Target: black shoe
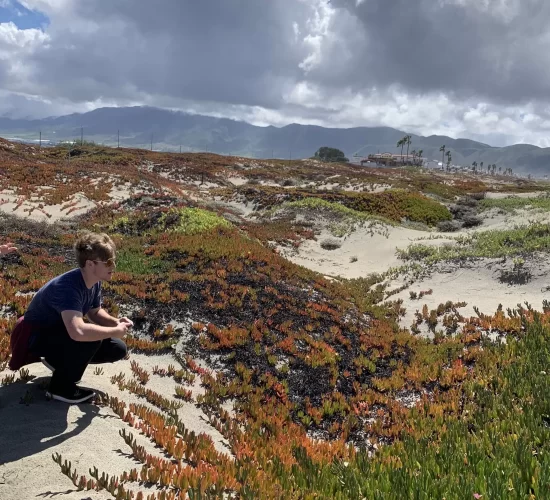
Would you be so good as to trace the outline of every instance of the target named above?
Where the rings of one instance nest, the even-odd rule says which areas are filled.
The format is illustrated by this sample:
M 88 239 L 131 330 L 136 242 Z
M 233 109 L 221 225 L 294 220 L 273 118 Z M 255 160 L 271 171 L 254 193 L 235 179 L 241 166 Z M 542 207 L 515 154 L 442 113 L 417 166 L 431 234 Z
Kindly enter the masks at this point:
M 73 387 L 64 390 L 50 389 L 46 392 L 46 397 L 57 400 L 67 403 L 72 404 L 76 404 L 81 403 L 87 401 L 91 399 L 96 395 L 94 391 L 90 389 L 83 388 L 73 385 Z

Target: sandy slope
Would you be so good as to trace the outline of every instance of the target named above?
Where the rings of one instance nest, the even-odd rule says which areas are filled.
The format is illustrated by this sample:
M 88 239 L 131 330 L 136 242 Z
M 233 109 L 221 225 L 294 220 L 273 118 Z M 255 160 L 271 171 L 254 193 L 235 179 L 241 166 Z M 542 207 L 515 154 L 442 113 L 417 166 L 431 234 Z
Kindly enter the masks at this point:
M 415 243 L 438 246 L 452 244 L 455 237 L 481 231 L 510 229 L 516 226 L 537 222 L 550 223 L 550 213 L 536 210 L 519 210 L 512 214 L 505 214 L 493 209 L 483 214 L 485 218 L 481 226 L 454 233 L 445 233 L 421 231 L 400 227 L 388 227 L 387 237 L 381 234 L 372 234 L 366 229 L 360 229 L 345 238 L 340 238 L 341 247 L 335 250 L 324 250 L 320 243 L 329 238 L 336 239 L 325 229 L 317 237 L 317 241 L 309 240 L 303 243 L 298 250 L 279 247 L 279 252 L 293 262 L 331 277 L 355 278 L 364 277 L 372 273 L 382 273 L 393 267 L 401 266 L 406 263 L 398 258 L 397 251 Z M 460 312 L 465 318 L 475 315 L 473 305 L 477 306 L 485 314 L 493 314 L 501 303 L 505 310 L 526 301 L 540 310 L 544 299 L 550 300 L 550 292 L 543 290 L 549 283 L 550 258 L 539 254 L 526 262 L 533 275 L 531 281 L 525 284 L 509 284 L 500 281 L 502 271 L 511 268 L 511 259 L 504 263 L 497 259 L 483 259 L 464 268 L 454 265 L 441 265 L 428 277 L 414 283 L 404 291 L 392 296 L 391 300 L 402 299 L 407 312 L 400 325 L 410 327 L 416 310 L 427 304 L 430 309 L 434 309 L 440 304 L 448 301 L 468 303 Z M 433 294 L 425 296 L 420 300 L 410 300 L 410 291 L 419 291 L 433 289 Z M 389 290 L 398 288 L 406 282 L 405 277 L 390 283 Z M 537 196 L 531 193 L 523 196 Z
M 347 278 L 354 278 L 363 277 L 371 273 L 387 271 L 390 267 L 400 266 L 404 263 L 397 258 L 396 252 L 398 248 L 405 248 L 416 241 L 429 237 L 429 233 L 401 227 L 387 227 L 387 236 L 380 233 L 371 234 L 370 229 L 362 228 L 355 231 L 345 238 L 334 238 L 328 230 L 323 230 L 316 240 L 308 240 L 302 243 L 298 251 L 290 248 L 280 248 L 280 253 L 293 262 L 326 275 L 331 276 L 341 276 Z M 337 240 L 341 243 L 341 248 L 334 250 L 326 250 L 321 247 L 321 243 L 328 239 Z M 422 241 L 427 244 L 441 244 L 447 240 L 438 239 Z

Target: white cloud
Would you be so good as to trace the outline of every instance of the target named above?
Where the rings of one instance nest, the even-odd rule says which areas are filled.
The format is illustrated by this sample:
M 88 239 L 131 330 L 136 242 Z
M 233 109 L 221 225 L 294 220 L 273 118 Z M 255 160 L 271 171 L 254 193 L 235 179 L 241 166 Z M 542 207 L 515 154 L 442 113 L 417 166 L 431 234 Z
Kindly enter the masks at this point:
M 5 23 L 0 23 L 0 48 L 11 49 L 22 49 L 28 51 L 43 47 L 49 39 L 49 36 L 40 29 L 20 29 L 12 22 Z

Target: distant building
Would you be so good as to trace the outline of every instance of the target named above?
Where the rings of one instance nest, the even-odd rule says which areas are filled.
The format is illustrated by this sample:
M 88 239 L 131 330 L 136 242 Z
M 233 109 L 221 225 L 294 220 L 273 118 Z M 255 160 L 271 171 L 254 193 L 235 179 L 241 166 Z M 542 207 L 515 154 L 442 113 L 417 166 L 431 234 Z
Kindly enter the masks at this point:
M 400 166 L 408 163 L 414 165 L 422 166 L 426 159 L 422 157 L 413 156 L 412 154 L 406 155 L 387 153 L 371 154 L 366 158 L 360 160 L 361 165 L 375 164 L 379 166 L 391 167 Z

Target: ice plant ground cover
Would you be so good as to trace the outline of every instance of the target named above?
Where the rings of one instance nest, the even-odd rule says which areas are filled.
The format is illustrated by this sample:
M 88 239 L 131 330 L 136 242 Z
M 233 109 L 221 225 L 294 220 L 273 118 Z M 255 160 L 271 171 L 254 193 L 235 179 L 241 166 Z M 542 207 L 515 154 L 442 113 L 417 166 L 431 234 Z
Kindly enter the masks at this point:
M 1 216 L 0 237 L 12 240 L 21 250 L 0 261 L 0 372 L 9 360 L 9 332 L 32 298 L 30 294 L 52 277 L 72 267 L 71 245 L 80 227 L 111 233 L 120 249 L 116 277 L 104 286 L 105 304 L 112 311 L 130 315 L 136 326 L 128 343 L 133 353 L 171 353 L 174 365 L 149 371 L 133 361 L 130 374 L 111 377 L 112 388 L 139 397 L 140 405 L 104 393 L 98 400 L 126 424 L 119 441 L 139 464 L 121 474 L 101 469 L 102 460 L 74 468 L 69 457 L 54 453 L 53 459 L 78 490 L 103 490 L 114 498 L 387 498 L 544 498 L 550 495 L 550 435 L 549 369 L 550 306 L 537 313 L 530 305 L 503 312 L 454 321 L 459 304 L 443 304 L 434 311 L 424 310 L 419 319 L 446 327 L 427 339 L 400 328 L 397 321 L 404 314 L 401 301 L 393 301 L 381 275 L 354 280 L 332 280 L 285 260 L 269 246 L 271 223 L 278 240 L 296 242 L 313 237 L 304 226 L 286 221 L 239 221 L 197 200 L 204 178 L 219 186 L 215 196 L 240 197 L 243 190 L 229 185 L 227 178 L 235 174 L 282 184 L 286 176 L 327 183 L 327 173 L 347 186 L 385 183 L 393 189 L 384 193 L 342 191 L 317 194 L 313 188 L 250 186 L 249 201 L 269 207 L 314 197 L 339 204 L 371 216 L 387 217 L 398 224 L 407 208 L 427 222 L 448 218 L 447 208 L 432 198 L 492 190 L 524 190 L 526 186 L 497 179 L 491 184 L 476 178 L 439 177 L 414 170 L 380 170 L 302 162 L 275 162 L 245 166 L 215 155 L 166 155 L 88 147 L 67 161 L 64 150 L 38 151 L 4 144 L 7 152 L 1 158 L 2 184 L 30 197 L 38 186 L 53 184 L 52 202 L 81 190 L 76 173 L 92 179 L 113 178 L 140 186 L 145 192 L 115 204 L 106 202 L 79 219 L 52 226 Z M 544 251 L 547 228 L 534 227 L 531 234 L 509 233 L 504 244 L 493 235 L 466 240 L 475 258 L 478 238 L 490 238 L 480 248 L 511 248 L 525 241 L 525 252 Z M 182 402 L 192 400 L 227 441 L 226 453 L 217 450 L 209 436 L 190 431 L 182 421 Z M 152 390 L 152 377 L 176 381 L 175 393 Z M 146 451 L 135 438 L 144 437 L 162 449 L 163 459 Z M 0 380 L 0 385 L 31 382 L 25 370 Z M 189 387 L 198 380 L 204 391 L 195 397 Z M 488 336 L 497 331 L 507 342 L 491 343 Z M 546 186 L 531 184 L 530 189 L 540 191 Z

